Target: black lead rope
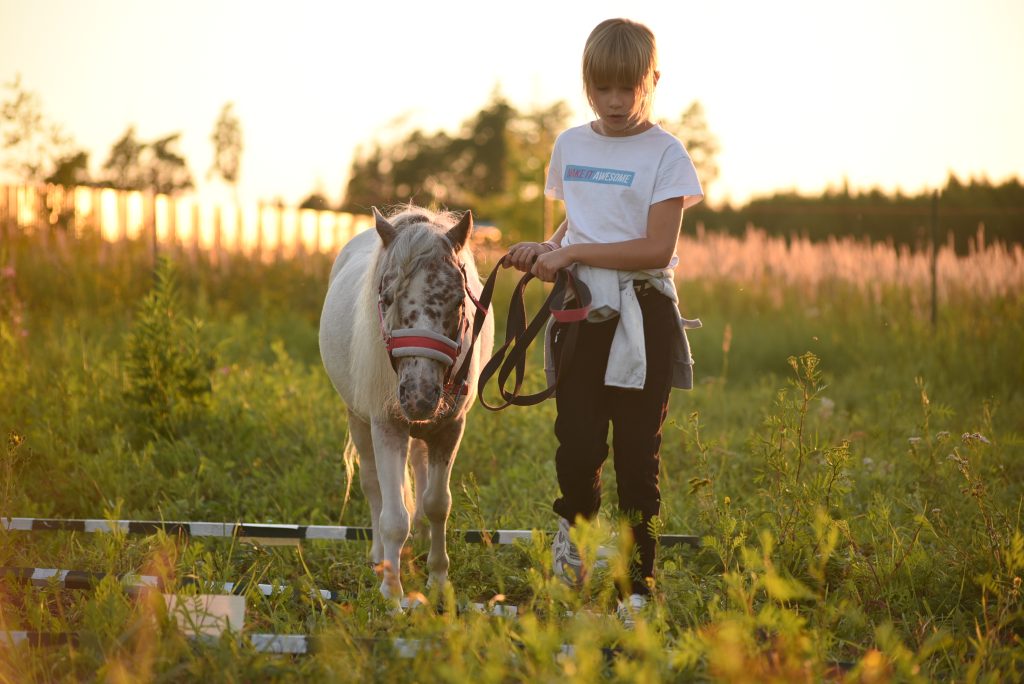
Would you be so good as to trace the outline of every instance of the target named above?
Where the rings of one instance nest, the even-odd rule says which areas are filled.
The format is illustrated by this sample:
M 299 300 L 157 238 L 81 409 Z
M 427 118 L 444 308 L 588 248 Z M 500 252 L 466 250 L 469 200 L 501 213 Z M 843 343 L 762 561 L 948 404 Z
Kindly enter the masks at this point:
M 478 393 L 481 405 L 489 410 L 498 411 L 511 405 L 528 406 L 537 404 L 554 395 L 558 382 L 557 374 L 554 382 L 541 392 L 525 395 L 521 391 L 528 348 L 546 324 L 549 316 L 566 325 L 564 339 L 556 368 L 563 368 L 574 352 L 580 322 L 585 320 L 591 304 L 591 293 L 585 284 L 577 279 L 568 269 L 557 272 L 555 283 L 543 306 L 528 324 L 524 301 L 525 288 L 534 275 L 528 272 L 520 279 L 513 291 L 508 310 L 504 342 L 482 369 L 478 381 Z M 485 311 L 491 302 L 496 276 L 508 255 L 498 261 L 484 285 L 479 301 Z M 484 387 L 497 372 L 498 390 L 505 403 L 490 405 L 484 398 Z M 483 316 L 474 319 L 474 341 L 483 325 Z M 515 381 L 511 391 L 506 385 L 511 375 Z M 573 308 L 566 308 L 566 302 L 574 302 Z

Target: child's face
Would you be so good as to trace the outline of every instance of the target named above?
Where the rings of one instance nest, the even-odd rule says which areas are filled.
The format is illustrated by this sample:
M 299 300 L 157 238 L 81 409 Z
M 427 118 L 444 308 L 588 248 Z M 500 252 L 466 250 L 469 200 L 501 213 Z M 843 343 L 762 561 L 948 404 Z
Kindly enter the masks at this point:
M 600 121 L 600 133 L 609 136 L 624 136 L 633 134 L 636 128 L 642 126 L 645 122 L 637 120 L 633 114 L 633 109 L 637 95 L 636 89 L 630 86 L 598 84 L 591 89 L 591 104 Z

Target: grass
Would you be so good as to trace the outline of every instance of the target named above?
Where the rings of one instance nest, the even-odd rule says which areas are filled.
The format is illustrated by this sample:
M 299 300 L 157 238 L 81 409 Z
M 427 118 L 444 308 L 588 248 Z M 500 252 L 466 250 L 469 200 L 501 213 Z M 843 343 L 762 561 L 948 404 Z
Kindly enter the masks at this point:
M 195 592 L 175 579 L 287 584 L 294 590 L 267 598 L 250 591 L 244 633 L 315 634 L 322 649 L 305 658 L 260 654 L 243 638 L 201 643 L 183 638 L 157 600 L 131 598 L 111 577 L 89 593 L 0 584 L 0 630 L 79 631 L 80 644 L 47 649 L 0 646 L 0 681 L 104 680 L 348 681 L 685 680 L 1016 681 L 1023 673 L 1021 578 L 1024 562 L 1020 515 L 1024 477 L 1024 362 L 1020 353 L 1024 324 L 1019 291 L 946 283 L 936 326 L 923 314 L 918 286 L 898 281 L 865 284 L 816 276 L 813 287 L 743 268 L 752 275 L 681 280 L 683 311 L 706 325 L 690 335 L 698 370 L 696 390 L 674 394 L 662 451 L 662 532 L 701 534 L 702 549 L 662 548 L 653 609 L 630 633 L 611 616 L 620 561 L 577 594 L 551 579 L 545 539 L 509 547 L 450 542 L 451 592 L 426 591 L 424 543 L 414 539 L 403 561 L 407 590 L 425 593 L 429 608 L 395 616 L 378 596 L 366 543 L 307 542 L 300 547 L 268 547 L 225 540 L 63 533 L 0 532 L 0 565 L 159 574 L 179 593 Z M 144 244 L 113 252 L 86 238 L 71 252 L 49 254 L 30 238 L 13 238 L 0 251 L 0 381 L 0 516 L 97 517 L 368 525 L 368 509 L 357 487 L 342 516 L 344 410 L 320 366 L 315 335 L 329 262 L 325 257 L 278 263 L 177 261 L 177 287 L 166 272 L 156 279 Z M 452 529 L 554 528 L 553 404 L 473 413 L 453 473 Z M 581 532 L 584 549 L 617 539 L 613 472 L 607 469 L 602 522 Z M 450 608 L 474 601 L 517 605 L 518 619 L 489 618 Z M 413 658 L 400 658 L 387 640 L 396 636 L 431 644 Z M 333 589 L 350 600 L 324 605 L 304 595 L 311 586 Z M 514 276 L 505 273 L 497 301 L 505 301 Z

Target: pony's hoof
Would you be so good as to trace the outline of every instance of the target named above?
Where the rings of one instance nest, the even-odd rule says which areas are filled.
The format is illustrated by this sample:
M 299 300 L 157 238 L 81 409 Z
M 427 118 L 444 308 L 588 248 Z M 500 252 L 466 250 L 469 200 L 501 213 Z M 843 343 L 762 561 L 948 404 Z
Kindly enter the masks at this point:
M 447 573 L 443 574 L 430 574 L 427 581 L 427 589 L 442 589 L 447 585 L 448 581 Z
M 411 592 L 410 594 L 402 599 L 400 603 L 403 610 L 407 612 L 411 612 L 419 609 L 423 609 L 429 606 L 430 602 L 424 595 L 418 592 Z

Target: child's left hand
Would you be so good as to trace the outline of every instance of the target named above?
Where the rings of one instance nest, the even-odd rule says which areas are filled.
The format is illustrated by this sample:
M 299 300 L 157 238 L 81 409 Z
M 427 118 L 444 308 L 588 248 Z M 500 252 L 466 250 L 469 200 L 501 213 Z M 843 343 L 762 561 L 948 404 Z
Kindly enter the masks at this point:
M 538 279 L 548 282 L 554 282 L 558 271 L 571 265 L 574 261 L 570 253 L 570 247 L 563 247 L 539 255 L 533 265 L 531 271 Z

